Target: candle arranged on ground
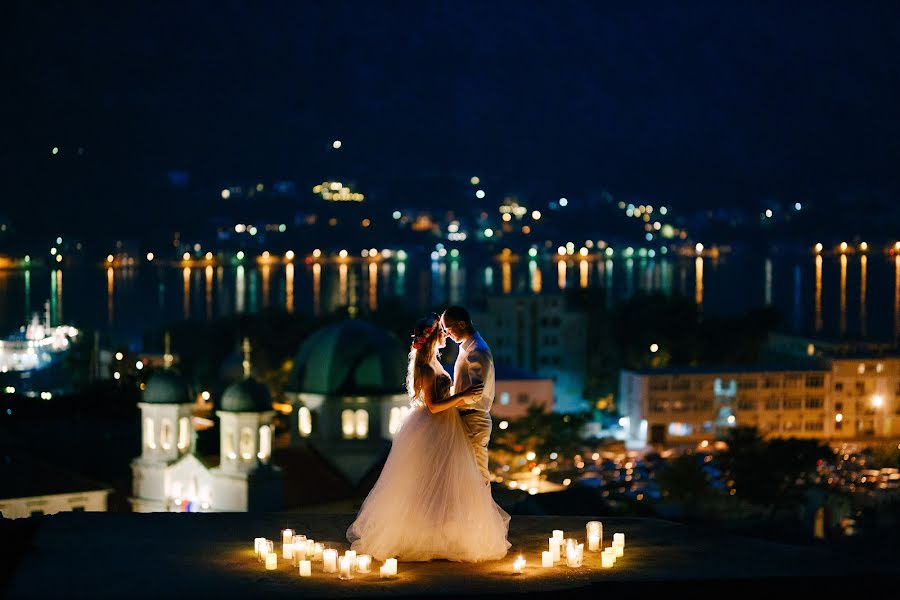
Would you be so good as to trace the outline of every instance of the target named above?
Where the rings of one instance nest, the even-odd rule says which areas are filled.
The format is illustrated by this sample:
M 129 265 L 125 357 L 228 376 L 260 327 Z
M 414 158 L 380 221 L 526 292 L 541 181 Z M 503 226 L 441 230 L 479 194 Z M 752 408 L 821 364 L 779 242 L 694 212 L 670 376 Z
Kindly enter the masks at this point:
M 562 530 L 553 530 L 552 534 L 554 538 L 560 540 L 558 541 L 563 542 L 564 538 L 564 531 Z
M 293 560 L 293 542 L 289 543 L 283 543 L 282 550 L 282 557 L 287 560 Z
M 577 544 L 575 539 L 568 539 L 566 547 L 566 562 L 567 566 L 575 568 L 582 566 L 583 558 L 583 544 Z
M 357 557 L 357 571 L 360 573 L 369 573 L 371 565 L 371 556 L 364 554 Z
M 356 551 L 350 550 L 347 550 L 344 555 L 348 558 L 350 566 L 351 571 L 356 569 L 357 565 L 357 555 Z
M 263 543 L 265 542 L 265 538 L 261 537 L 254 538 L 254 551 L 256 556 L 259 557 Z
M 268 570 L 275 570 L 277 567 L 277 554 L 274 552 L 268 552 L 265 557 L 265 568 Z
M 525 559 L 521 555 L 513 562 L 513 574 L 522 574 L 526 563 Z
M 384 566 L 387 570 L 387 574 L 390 576 L 396 576 L 398 571 L 397 570 L 397 558 L 389 558 L 384 561 Z
M 613 545 L 617 544 L 615 543 L 621 543 L 624 547 L 625 541 L 625 537 L 624 533 L 614 533 L 613 538 Z
M 622 557 L 624 554 L 624 545 L 620 544 L 616 544 L 614 543 L 612 547 L 614 551 L 616 558 Z
M 604 550 L 601 555 L 601 567 L 605 569 L 614 567 L 615 562 L 615 555 Z
M 553 567 L 554 563 L 553 558 L 553 553 L 550 551 L 542 551 L 542 568 Z
M 318 561 L 323 560 L 323 555 L 324 549 L 323 544 L 319 543 L 314 543 L 313 550 L 313 560 Z
M 323 570 L 327 573 L 332 573 L 337 572 L 337 550 L 333 549 L 323 549 L 322 556 L 324 565 Z
M 591 521 L 586 524 L 586 538 L 588 542 L 589 550 L 595 552 L 599 551 L 602 544 L 602 531 L 603 533 L 602 523 L 598 521 Z
M 311 561 L 307 560 L 299 560 L 299 575 L 302 577 L 311 577 Z
M 294 530 L 290 529 L 283 529 L 282 532 L 282 544 L 292 544 L 293 542 Z
M 264 539 L 260 542 L 260 548 L 259 552 L 257 556 L 259 562 L 266 562 L 266 555 L 271 552 L 274 552 L 274 544 L 272 540 Z
M 307 559 L 307 549 L 308 547 L 306 535 L 294 535 L 292 547 L 294 564 L 299 564 L 299 561 Z
M 343 556 L 341 556 L 339 560 L 340 572 L 339 578 L 342 580 L 347 580 L 352 579 L 352 565 L 355 560 L 355 556 L 353 561 L 351 561 L 351 557 L 347 553 Z
M 559 562 L 561 559 L 561 547 L 562 540 L 552 536 L 549 540 L 549 551 L 551 552 L 554 562 Z

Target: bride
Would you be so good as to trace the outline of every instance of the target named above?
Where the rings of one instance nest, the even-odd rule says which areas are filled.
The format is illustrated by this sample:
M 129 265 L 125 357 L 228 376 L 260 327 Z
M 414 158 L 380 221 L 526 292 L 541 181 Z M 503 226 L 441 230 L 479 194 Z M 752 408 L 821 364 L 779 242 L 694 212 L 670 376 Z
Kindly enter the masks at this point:
M 356 519 L 346 532 L 352 550 L 371 555 L 380 560 L 395 556 L 402 561 L 425 561 L 433 559 L 476 562 L 503 558 L 510 546 L 507 537 L 510 516 L 493 501 L 489 487 L 484 484 L 460 416 L 455 408 L 458 403 L 481 393 L 481 385 L 474 386 L 450 396 L 451 378 L 438 360 L 438 350 L 445 346 L 447 336 L 439 316 L 433 313 L 416 324 L 407 375 L 407 389 L 414 406 L 394 438 L 392 447 L 379 479 L 363 503 Z

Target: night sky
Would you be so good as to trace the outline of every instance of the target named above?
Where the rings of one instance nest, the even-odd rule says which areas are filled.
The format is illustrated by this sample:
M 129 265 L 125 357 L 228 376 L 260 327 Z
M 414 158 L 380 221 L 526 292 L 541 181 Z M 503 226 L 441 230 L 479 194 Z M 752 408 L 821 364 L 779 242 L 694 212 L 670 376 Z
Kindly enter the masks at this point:
M 344 2 L 294 3 L 40 2 L 16 0 L 6 12 L 1 39 L 4 191 L 0 215 L 37 224 L 51 218 L 77 227 L 101 217 L 124 227 L 171 218 L 167 212 L 186 199 L 197 208 L 216 201 L 223 186 L 254 181 L 294 180 L 302 190 L 332 174 L 352 178 L 383 202 L 408 205 L 452 202 L 470 176 L 478 174 L 493 193 L 516 193 L 535 202 L 566 196 L 575 199 L 607 189 L 617 198 L 666 202 L 685 209 L 756 202 L 768 198 L 833 203 L 836 208 L 863 199 L 889 202 L 900 193 L 900 4 L 895 2 L 651 3 L 638 7 L 586 2 Z M 189 186 L 174 194 L 167 174 L 175 169 L 189 174 Z M 345 142 L 338 159 L 329 146 L 335 138 Z M 459 182 L 454 185 L 422 191 L 432 181 Z

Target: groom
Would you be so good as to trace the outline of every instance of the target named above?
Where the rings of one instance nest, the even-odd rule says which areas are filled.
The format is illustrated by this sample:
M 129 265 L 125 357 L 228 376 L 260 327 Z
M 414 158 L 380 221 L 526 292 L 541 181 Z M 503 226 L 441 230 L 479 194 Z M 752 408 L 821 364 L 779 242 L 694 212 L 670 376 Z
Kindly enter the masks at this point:
M 458 408 L 469 437 L 478 467 L 487 486 L 490 482 L 490 474 L 488 468 L 488 446 L 492 425 L 490 412 L 495 392 L 495 379 L 493 359 L 490 349 L 479 333 L 475 330 L 468 311 L 460 306 L 451 306 L 443 312 L 442 321 L 444 328 L 450 338 L 460 346 L 454 369 L 453 384 L 455 393 L 472 385 L 483 384 L 483 389 L 479 397 L 461 399 Z

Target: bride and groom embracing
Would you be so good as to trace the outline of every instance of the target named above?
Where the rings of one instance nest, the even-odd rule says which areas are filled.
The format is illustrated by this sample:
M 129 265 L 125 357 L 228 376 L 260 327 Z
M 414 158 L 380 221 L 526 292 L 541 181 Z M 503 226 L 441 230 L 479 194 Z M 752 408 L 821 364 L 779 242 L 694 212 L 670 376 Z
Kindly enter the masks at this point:
M 424 561 L 435 559 L 462 561 L 496 560 L 505 556 L 510 545 L 507 539 L 510 516 L 494 502 L 491 495 L 487 448 L 491 430 L 490 412 L 495 388 L 493 360 L 489 347 L 474 328 L 467 309 L 452 305 L 441 316 L 434 312 L 416 323 L 405 382 L 413 408 L 394 437 L 392 447 L 380 476 L 347 532 L 352 550 L 383 560 L 392 556 L 404 561 Z M 448 337 L 460 345 L 452 379 L 439 361 L 439 350 L 445 347 Z

